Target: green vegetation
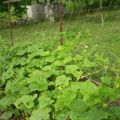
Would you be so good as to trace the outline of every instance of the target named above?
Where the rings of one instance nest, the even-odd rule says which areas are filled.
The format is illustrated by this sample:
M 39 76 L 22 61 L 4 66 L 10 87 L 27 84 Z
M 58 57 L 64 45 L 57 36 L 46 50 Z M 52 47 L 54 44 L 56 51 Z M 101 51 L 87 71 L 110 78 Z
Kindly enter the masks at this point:
M 105 22 L 104 26 L 101 26 L 100 13 L 95 13 L 87 14 L 84 16 L 81 15 L 77 17 L 77 15 L 74 20 L 73 17 L 69 19 L 64 20 L 63 25 L 63 30 L 66 31 L 67 34 L 73 34 L 73 37 L 77 36 L 77 34 L 81 33 L 85 34 L 89 34 L 89 38 L 79 37 L 81 38 L 77 40 L 78 44 L 78 47 L 82 45 L 81 44 L 84 46 L 88 46 L 91 48 L 97 44 L 98 44 L 98 46 L 97 51 L 101 53 L 102 52 L 113 59 L 117 58 L 115 57 L 120 57 L 120 52 L 119 48 L 120 44 L 120 35 L 119 37 L 120 31 L 120 27 L 119 29 L 120 22 L 120 18 L 119 16 L 120 12 L 119 10 L 117 11 L 108 11 L 104 12 L 105 18 Z M 15 44 L 23 44 L 27 42 L 31 42 L 30 43 L 35 41 L 39 42 L 43 42 L 46 44 L 56 47 L 58 43 L 59 45 L 59 35 L 56 40 L 56 35 L 58 35 L 58 30 L 59 30 L 58 25 L 59 25 L 57 21 L 55 24 L 51 24 L 48 22 L 42 22 L 40 23 L 35 24 L 31 25 L 28 25 L 17 27 L 13 29 L 13 36 Z M 10 40 L 9 29 L 2 29 L 4 30 L 0 31 L 0 45 L 3 46 L 10 43 Z M 71 39 L 72 42 L 77 42 L 73 40 L 75 39 Z M 67 39 L 66 42 L 68 41 Z
M 70 11 L 74 11 L 74 13 L 64 17 L 63 24 L 63 32 L 59 34 L 59 22 L 51 23 L 47 22 L 33 23 L 28 23 L 23 26 L 16 25 L 13 29 L 13 37 L 14 45 L 10 47 L 10 28 L 7 30 L 8 22 L 0 21 L 0 92 L 0 120 L 120 120 L 120 49 L 120 14 L 120 10 L 102 11 L 102 8 L 109 5 L 109 0 L 77 0 L 77 2 L 71 0 L 67 2 L 67 7 Z M 25 12 L 25 8 L 19 4 L 12 12 L 12 16 L 21 18 Z M 90 6 L 96 10 L 97 6 L 101 8 L 99 12 L 88 11 L 91 13 L 84 12 L 78 11 L 80 4 L 84 1 L 85 6 L 82 6 L 84 10 L 88 9 Z M 8 9 L 3 6 L 0 8 L 0 15 L 4 20 Z M 60 46 L 60 42 L 61 34 L 64 39 L 64 45 Z M 118 4 L 120 0 L 111 1 L 111 4 Z M 5 15 L 1 12 L 2 10 L 6 10 Z M 27 0 L 26 2 L 31 4 L 31 0 Z M 98 2 L 102 2 L 101 7 L 99 6 Z M 80 12 L 76 14 L 75 11 Z
M 26 119 L 33 120 L 68 120 L 66 119 L 75 120 L 120 120 L 120 114 L 119 116 L 120 109 L 119 105 L 120 89 L 120 84 L 119 61 L 116 61 L 116 64 L 112 65 L 109 60 L 102 55 L 95 52 L 96 48 L 91 49 L 91 50 L 87 48 L 83 50 L 78 54 L 76 54 L 76 49 L 77 45 L 73 44 L 66 45 L 57 47 L 55 50 L 50 50 L 49 45 L 40 44 L 36 43 L 37 44 L 27 44 L 21 47 L 20 46 L 4 49 L 0 56 L 2 64 L 0 66 L 0 70 L 1 80 L 0 78 L 1 86 L 0 90 L 1 94 L 0 107 L 2 113 L 1 119 L 19 118 L 22 120 Z

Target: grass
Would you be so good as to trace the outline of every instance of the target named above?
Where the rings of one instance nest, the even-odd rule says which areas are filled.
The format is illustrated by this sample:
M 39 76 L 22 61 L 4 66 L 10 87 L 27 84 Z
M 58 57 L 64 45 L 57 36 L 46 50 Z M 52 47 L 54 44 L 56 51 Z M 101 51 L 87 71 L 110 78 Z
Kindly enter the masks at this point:
M 80 39 L 79 42 L 91 47 L 92 47 L 96 44 L 98 44 L 98 46 L 97 51 L 105 54 L 113 59 L 113 58 L 120 57 L 120 14 L 120 10 L 115 10 L 117 11 L 105 11 L 104 14 L 103 12 L 105 21 L 104 26 L 101 26 L 100 14 L 99 12 L 82 15 L 78 15 L 73 17 L 70 16 L 69 18 L 64 20 L 63 25 L 63 30 L 66 31 L 72 32 L 75 31 L 82 31 L 84 34 L 84 31 L 89 31 L 91 34 L 91 39 Z M 54 24 L 52 24 L 48 22 L 42 22 L 35 24 L 31 25 L 27 25 L 14 28 L 13 30 L 14 38 L 14 43 L 17 44 L 22 44 L 26 42 L 38 41 L 37 42 L 45 41 L 45 44 L 52 44 L 54 40 L 55 39 L 51 39 L 57 34 L 58 34 L 59 28 L 59 23 L 57 22 Z M 7 29 L 3 29 L 0 33 L 0 42 L 1 46 L 4 45 L 10 41 L 9 36 L 9 30 Z M 47 36 L 43 39 L 43 35 Z M 56 45 L 58 42 L 59 41 L 55 41 Z

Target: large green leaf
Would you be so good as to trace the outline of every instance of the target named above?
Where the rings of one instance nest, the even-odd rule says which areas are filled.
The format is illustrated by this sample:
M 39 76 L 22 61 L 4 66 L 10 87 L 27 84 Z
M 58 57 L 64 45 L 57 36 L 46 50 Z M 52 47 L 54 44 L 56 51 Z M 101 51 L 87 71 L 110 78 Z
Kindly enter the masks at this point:
M 58 95 L 57 100 L 55 106 L 57 111 L 58 110 L 62 110 L 64 108 L 69 106 L 76 97 L 77 96 L 75 91 L 70 90 L 68 89 L 69 90 L 64 90 L 64 92 L 62 94 Z
M 26 49 L 23 49 L 19 50 L 16 54 L 16 55 L 21 56 L 27 53 L 27 50 Z
M 40 54 L 42 57 L 49 56 L 50 55 L 50 51 L 42 51 Z
M 35 104 L 34 103 L 35 98 L 36 100 L 37 95 L 35 94 L 34 96 L 28 95 L 24 95 L 20 98 L 17 99 L 15 103 L 15 106 L 19 109 L 24 109 L 24 107 L 27 109 L 32 109 L 33 108 Z
M 14 96 L 9 95 L 7 96 L 6 96 L 1 99 L 0 100 L 0 108 L 6 108 L 11 105 L 16 101 L 16 97 Z
M 98 87 L 90 81 L 85 81 L 87 82 L 81 83 L 80 87 L 80 91 L 83 96 L 83 100 L 87 103 L 87 105 L 91 106 L 101 102 L 100 98 L 98 96 Z
M 41 71 L 40 70 L 36 70 L 32 72 L 30 76 L 29 82 L 35 82 L 33 81 L 39 82 L 40 80 L 45 78 L 45 74 Z
M 96 63 L 94 62 L 89 61 L 91 60 L 85 59 L 83 65 L 83 67 L 89 67 L 87 68 L 97 67 Z
M 68 74 L 72 74 L 77 70 L 80 68 L 76 65 L 66 65 L 66 73 Z
M 51 102 L 52 102 L 50 97 L 47 96 L 43 94 L 44 95 L 42 95 L 38 98 L 39 104 L 39 108 L 42 109 L 48 106 L 48 104 L 49 106 Z
M 110 97 L 112 101 L 112 98 L 114 101 L 114 97 L 115 99 L 116 95 L 119 95 L 116 93 L 116 89 L 114 88 L 112 88 L 108 86 L 101 86 L 99 89 L 99 94 L 101 98 L 106 98 Z
M 1 120 L 9 120 L 12 116 L 13 115 L 12 111 L 7 111 L 3 113 L 0 117 Z
M 80 80 L 81 76 L 82 77 L 83 72 L 81 71 L 77 71 L 73 72 L 73 75 L 76 77 L 77 81 Z
M 33 46 L 28 46 L 27 48 L 27 52 L 30 53 L 34 52 L 39 50 L 39 46 L 37 45 L 31 45 Z
M 116 107 L 111 108 L 111 112 L 115 115 L 118 120 L 120 120 L 120 106 L 116 106 Z
M 34 110 L 33 111 L 31 115 L 30 120 L 49 120 L 50 116 L 50 114 L 49 114 L 51 110 L 50 108 L 46 108 L 42 109 L 38 108 L 40 109 Z
M 85 82 L 82 82 L 80 86 L 80 91 L 82 95 L 83 93 L 83 96 L 87 96 L 91 94 L 96 93 L 98 91 L 98 87 L 89 80 Z
M 49 56 L 45 58 L 45 62 L 51 63 L 55 61 L 55 56 Z
M 38 91 L 42 91 L 47 90 L 48 86 L 49 85 L 45 82 L 40 81 L 42 82 L 40 83 L 34 82 L 30 83 L 28 87 L 30 93 L 31 92 Z
M 36 51 L 31 53 L 29 56 L 30 60 L 31 59 L 35 57 L 48 56 L 49 56 L 49 51 L 45 51 L 42 49 L 40 49 Z
M 11 68 L 9 69 L 5 72 L 3 73 L 1 77 L 2 83 L 3 83 L 7 80 L 13 77 L 14 73 L 14 70 Z
M 59 113 L 61 114 L 57 114 L 56 119 L 59 120 L 66 120 L 68 118 L 69 114 L 70 113 Z
M 71 80 L 70 78 L 65 76 L 66 75 L 60 75 L 62 76 L 58 76 L 55 81 L 55 85 L 58 86 L 62 86 L 60 85 L 66 86 L 70 85 L 69 84 L 70 79 Z
M 60 60 L 56 60 L 54 63 L 55 66 L 63 66 L 62 62 Z
M 49 76 L 46 76 L 46 74 L 44 72 L 37 70 L 35 71 L 30 75 L 30 79 L 28 79 L 28 82 L 30 91 L 34 90 L 33 91 L 38 90 L 42 91 L 40 90 L 46 90 L 48 86 L 48 83 L 46 78 Z
M 101 78 L 102 83 L 103 83 L 107 85 L 113 84 L 112 83 L 112 79 L 110 77 L 106 76 Z
M 85 111 L 88 107 L 86 103 L 81 99 L 77 98 L 79 99 L 74 100 L 71 104 L 71 106 L 70 104 L 68 108 L 72 111 L 77 112 L 81 112 Z
M 21 85 L 19 81 L 15 80 L 17 81 L 10 82 L 12 81 L 8 81 L 8 83 L 6 85 L 5 90 L 6 94 L 9 93 L 15 94 L 19 92 L 24 86 Z M 17 95 L 16 94 L 16 96 L 17 96 Z
M 76 91 L 80 90 L 81 86 L 81 82 L 71 82 L 70 85 L 72 90 Z
M 108 119 L 109 115 L 107 112 L 94 108 L 91 110 L 89 110 L 86 116 L 88 118 L 91 120 L 101 120 Z
M 45 66 L 41 69 L 44 71 L 50 71 L 52 68 L 52 66 L 48 65 L 46 66 Z
M 71 62 L 72 62 L 72 57 L 70 56 L 69 56 L 65 57 L 65 59 L 63 60 L 63 64 L 67 64 Z

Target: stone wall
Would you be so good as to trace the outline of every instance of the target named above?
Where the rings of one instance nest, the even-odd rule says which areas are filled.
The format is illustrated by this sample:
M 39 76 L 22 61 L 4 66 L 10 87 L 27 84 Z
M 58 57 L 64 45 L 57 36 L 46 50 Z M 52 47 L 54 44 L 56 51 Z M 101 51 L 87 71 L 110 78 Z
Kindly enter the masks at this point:
M 30 6 L 27 6 L 27 15 L 29 19 L 36 20 L 42 20 L 40 19 L 45 20 L 46 19 L 46 15 L 44 15 L 48 13 L 45 13 L 45 4 L 43 3 L 39 3 L 41 4 L 34 4 Z M 58 5 L 59 4 L 55 3 L 53 9 L 54 14 L 55 18 L 58 18 Z M 66 13 L 65 4 L 63 4 L 62 9 L 63 15 Z

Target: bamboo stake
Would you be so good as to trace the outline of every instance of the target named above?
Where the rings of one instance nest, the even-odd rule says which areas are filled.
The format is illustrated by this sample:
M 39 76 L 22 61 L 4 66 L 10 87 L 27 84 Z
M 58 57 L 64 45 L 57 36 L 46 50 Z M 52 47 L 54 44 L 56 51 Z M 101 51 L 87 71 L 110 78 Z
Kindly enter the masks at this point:
M 62 0 L 59 0 L 58 8 L 59 20 L 59 30 L 61 34 L 60 39 L 60 44 L 63 45 L 64 43 L 63 35 L 62 34 L 63 30 L 62 21 Z
M 10 35 L 11 46 L 13 46 L 13 34 L 12 23 L 10 10 L 11 6 L 10 7 L 10 2 L 8 2 L 8 11 L 9 19 L 9 23 Z
M 102 27 L 104 25 L 104 21 L 103 10 L 103 2 L 104 1 L 100 0 L 100 7 L 101 15 L 101 19 Z

